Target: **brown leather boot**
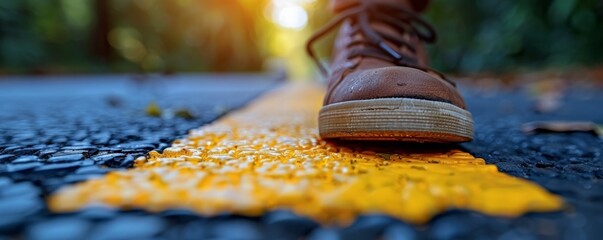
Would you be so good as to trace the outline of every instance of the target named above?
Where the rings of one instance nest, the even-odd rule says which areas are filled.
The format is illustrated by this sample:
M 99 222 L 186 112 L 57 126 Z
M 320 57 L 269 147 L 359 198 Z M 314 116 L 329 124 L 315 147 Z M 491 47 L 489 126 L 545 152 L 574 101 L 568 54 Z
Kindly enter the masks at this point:
M 319 129 L 321 137 L 327 139 L 360 140 L 394 140 L 420 142 L 461 142 L 473 140 L 473 123 L 471 114 L 466 110 L 465 104 L 454 83 L 442 74 L 428 67 L 426 53 L 422 42 L 435 42 L 436 36 L 432 27 L 417 15 L 417 5 L 407 0 L 335 0 L 332 5 L 337 14 L 335 19 L 317 32 L 308 42 L 308 52 L 317 63 L 324 74 L 328 76 L 328 88 L 319 117 Z M 342 25 L 334 46 L 334 57 L 331 74 L 321 65 L 311 47 L 314 42 L 338 26 Z

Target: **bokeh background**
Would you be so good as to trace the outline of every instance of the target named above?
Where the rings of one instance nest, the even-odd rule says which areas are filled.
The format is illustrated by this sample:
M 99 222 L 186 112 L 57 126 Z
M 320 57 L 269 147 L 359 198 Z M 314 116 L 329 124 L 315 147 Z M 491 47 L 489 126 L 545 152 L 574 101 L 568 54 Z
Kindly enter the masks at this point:
M 331 17 L 325 0 L 66 0 L 0 0 L 0 75 L 13 74 L 38 74 L 148 72 L 174 73 L 179 72 L 245 72 L 285 70 L 294 76 L 309 76 L 314 70 L 304 51 L 305 39 Z M 494 72 L 541 69 L 561 69 L 598 66 L 603 62 L 603 0 L 532 0 L 512 1 L 490 0 L 434 0 L 426 16 L 439 32 L 439 42 L 430 48 L 433 66 L 447 72 L 463 73 Z M 330 40 L 326 39 L 318 46 L 323 56 L 328 57 Z

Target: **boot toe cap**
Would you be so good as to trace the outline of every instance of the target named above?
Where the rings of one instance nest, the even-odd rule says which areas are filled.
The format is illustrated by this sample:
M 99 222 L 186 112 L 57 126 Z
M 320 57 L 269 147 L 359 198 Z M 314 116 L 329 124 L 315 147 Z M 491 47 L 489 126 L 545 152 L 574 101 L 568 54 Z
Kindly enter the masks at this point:
M 381 68 L 356 71 L 347 75 L 341 80 L 340 84 L 333 89 L 326 104 L 349 101 L 382 98 L 411 98 L 445 102 L 453 104 L 461 108 L 466 109 L 465 104 L 461 96 L 455 86 L 433 75 L 418 69 L 403 67 L 385 67 Z

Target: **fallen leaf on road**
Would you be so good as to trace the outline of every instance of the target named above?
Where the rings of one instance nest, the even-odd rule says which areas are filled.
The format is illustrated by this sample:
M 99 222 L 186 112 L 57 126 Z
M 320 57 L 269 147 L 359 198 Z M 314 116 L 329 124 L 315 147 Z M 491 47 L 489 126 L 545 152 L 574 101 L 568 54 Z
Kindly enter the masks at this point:
M 148 116 L 157 117 L 161 117 L 162 112 L 160 107 L 154 102 L 150 102 L 145 111 Z
M 603 139 L 603 125 L 597 125 L 596 123 L 587 121 L 540 121 L 538 122 L 531 122 L 523 124 L 522 131 L 527 134 L 533 134 L 539 132 L 557 132 L 561 133 L 572 132 L 591 132 L 596 134 Z
M 106 103 L 110 106 L 115 108 L 120 107 L 123 105 L 123 100 L 119 97 L 114 95 L 110 95 L 105 98 Z
M 597 135 L 601 138 L 603 138 L 603 125 L 597 125 L 595 131 Z
M 183 108 L 175 111 L 174 114 L 177 118 L 178 117 L 189 120 L 192 119 L 196 118 L 195 117 L 188 109 L 184 108 Z
M 548 78 L 529 84 L 530 93 L 534 99 L 534 111 L 538 113 L 548 113 L 553 112 L 557 110 L 561 107 L 565 93 L 566 85 L 563 79 L 559 78 Z

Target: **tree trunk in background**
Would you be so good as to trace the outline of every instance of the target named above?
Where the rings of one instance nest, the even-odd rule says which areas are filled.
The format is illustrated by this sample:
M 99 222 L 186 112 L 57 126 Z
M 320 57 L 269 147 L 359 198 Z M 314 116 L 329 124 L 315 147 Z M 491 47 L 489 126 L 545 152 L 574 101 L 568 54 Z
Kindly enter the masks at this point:
M 91 48 L 93 56 L 102 62 L 108 65 L 113 55 L 113 50 L 109 42 L 108 37 L 109 33 L 111 29 L 111 25 L 109 9 L 110 1 L 108 0 L 92 0 L 92 6 L 96 16 L 96 20 L 95 24 L 91 33 Z

